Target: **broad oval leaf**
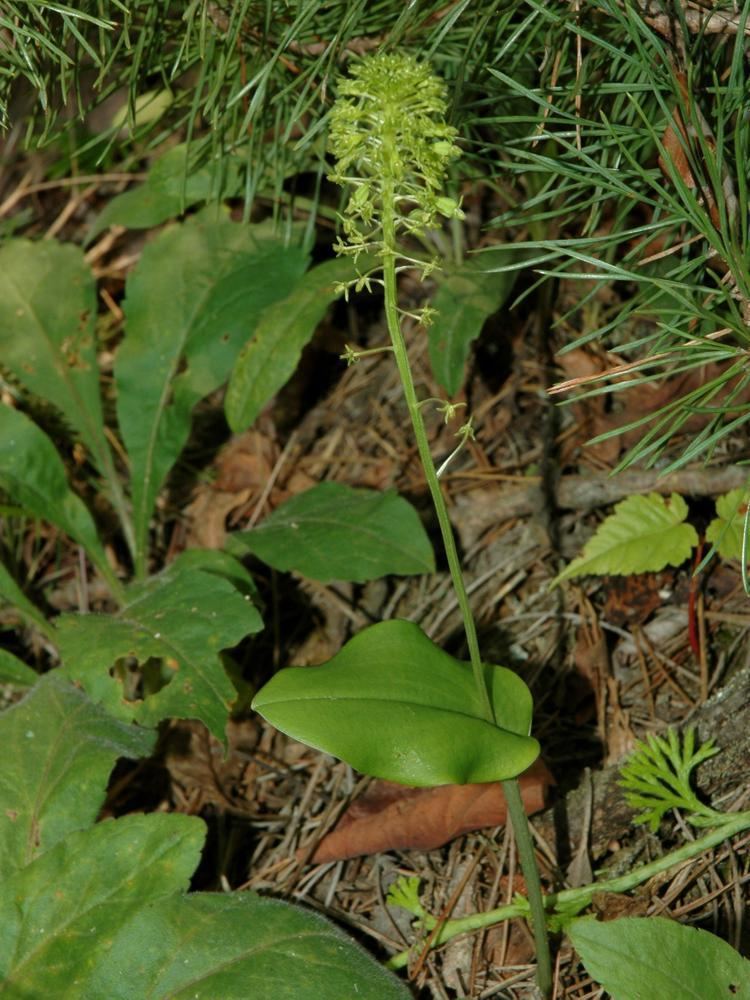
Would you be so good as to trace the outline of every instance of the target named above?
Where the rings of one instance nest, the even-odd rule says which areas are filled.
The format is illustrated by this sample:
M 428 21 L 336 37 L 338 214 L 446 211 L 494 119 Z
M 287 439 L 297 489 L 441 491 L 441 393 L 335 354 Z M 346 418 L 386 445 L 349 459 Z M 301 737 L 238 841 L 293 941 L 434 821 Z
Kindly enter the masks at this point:
M 44 519 L 58 526 L 85 549 L 94 563 L 111 583 L 112 574 L 90 513 L 78 496 L 69 487 L 64 466 L 50 439 L 24 414 L 8 406 L 0 404 L 0 485 L 14 501 L 32 516 Z
M 86 830 L 73 832 L 24 868 L 0 883 L 0 992 L 13 997 L 35 997 L 76 998 L 96 996 L 78 987 L 87 972 L 106 960 L 115 935 L 131 916 L 153 901 L 187 889 L 190 877 L 197 865 L 205 837 L 205 826 L 200 819 L 177 814 L 132 815 L 107 821 Z
M 311 578 L 323 581 L 340 580 L 363 582 L 386 575 L 404 575 L 434 572 L 434 556 L 430 541 L 414 508 L 392 490 L 384 493 L 352 488 L 339 483 L 325 482 L 295 496 L 281 505 L 251 531 L 232 533 L 227 547 L 236 554 L 248 551 L 281 572 L 293 570 Z
M 744 522 L 748 501 L 748 492 L 746 488 L 739 488 L 731 491 L 717 498 L 716 503 L 716 509 L 717 517 L 710 522 L 706 530 L 706 540 L 715 546 L 720 555 L 725 558 L 734 559 L 741 559 Z
M 448 269 L 437 275 L 438 290 L 431 304 L 437 313 L 428 329 L 428 344 L 431 367 L 436 378 L 449 395 L 454 395 L 461 386 L 471 342 L 478 337 L 486 320 L 501 307 L 510 294 L 517 276 L 517 271 L 488 272 L 484 261 L 469 260 L 459 269 Z M 497 261 L 500 251 L 495 251 L 492 256 L 498 267 L 506 261 Z M 519 251 L 511 249 L 507 253 L 509 262 Z
M 411 994 L 408 988 L 320 915 L 283 902 L 249 893 L 184 895 L 162 900 L 141 910 L 118 933 L 105 962 L 100 962 L 85 981 L 85 995 L 116 1000 L 146 997 L 156 1000 L 248 1000 L 313 1000 L 408 1000 Z
M 144 251 L 126 286 L 126 335 L 116 357 L 117 409 L 120 428 L 130 460 L 138 569 L 144 570 L 148 525 L 157 495 L 187 440 L 194 405 L 226 380 L 237 354 L 267 306 L 286 295 L 305 270 L 306 256 L 300 249 L 286 245 L 265 226 L 251 227 L 216 217 L 216 210 L 207 210 L 187 222 L 164 230 Z
M 588 917 L 573 921 L 567 931 L 589 974 L 602 985 L 615 1000 L 702 1000 L 725 998 L 735 1000 L 750 1000 L 750 963 L 739 955 L 728 943 L 710 933 L 662 917 L 626 918 L 603 922 Z
M 104 800 L 108 777 L 117 757 L 141 757 L 150 753 L 155 741 L 155 733 L 115 720 L 90 701 L 87 695 L 54 672 L 44 676 L 23 700 L 0 714 L 0 746 L 16 748 L 14 753 L 6 753 L 0 773 L 0 878 L 26 864 L 70 834 L 93 823 Z
M 227 420 L 232 430 L 237 433 L 244 430 L 252 424 L 264 406 L 288 380 L 295 370 L 303 348 L 311 338 L 329 306 L 340 294 L 336 283 L 352 279 L 367 269 L 361 258 L 356 268 L 352 258 L 338 258 L 321 264 L 307 272 L 289 296 L 269 306 L 261 318 L 251 338 L 242 350 L 233 369 L 226 394 L 225 409 Z
M 36 242 L 13 238 L 0 247 L 0 356 L 4 365 L 34 394 L 58 407 L 89 450 L 100 472 L 112 473 L 111 453 L 105 436 L 99 384 L 95 329 L 97 302 L 94 278 L 80 248 L 50 240 Z
M 149 725 L 168 717 L 200 719 L 220 741 L 225 739 L 225 725 L 236 692 L 218 656 L 221 650 L 236 645 L 247 635 L 262 629 L 262 619 L 248 596 L 241 595 L 234 586 L 214 573 L 192 568 L 189 563 L 176 563 L 145 583 L 129 587 L 125 604 L 116 615 L 62 615 L 56 620 L 58 643 L 64 663 L 63 673 L 81 684 L 93 700 L 103 704 L 119 718 L 132 718 Z M 172 680 L 140 701 L 128 701 L 121 680 L 111 675 L 110 669 L 117 658 L 134 656 L 142 663 L 152 657 L 160 660 Z
M 517 675 L 503 667 L 484 666 L 497 721 L 494 725 L 485 720 L 470 666 L 439 649 L 413 622 L 393 620 L 370 627 L 348 642 L 336 656 L 320 667 L 290 667 L 277 673 L 257 694 L 252 706 L 278 729 L 311 746 L 339 757 L 366 774 L 414 786 L 487 782 L 512 778 L 526 769 L 540 753 L 537 741 L 529 736 L 533 703 L 529 690 Z
M 577 558 L 553 581 L 553 585 L 577 576 L 602 574 L 621 575 L 661 570 L 667 565 L 678 566 L 690 556 L 693 547 L 698 544 L 698 536 L 694 527 L 684 522 L 688 513 L 686 502 L 676 493 L 668 501 L 656 493 L 628 497 L 616 505 L 613 513 L 604 520 L 584 548 L 583 554 Z

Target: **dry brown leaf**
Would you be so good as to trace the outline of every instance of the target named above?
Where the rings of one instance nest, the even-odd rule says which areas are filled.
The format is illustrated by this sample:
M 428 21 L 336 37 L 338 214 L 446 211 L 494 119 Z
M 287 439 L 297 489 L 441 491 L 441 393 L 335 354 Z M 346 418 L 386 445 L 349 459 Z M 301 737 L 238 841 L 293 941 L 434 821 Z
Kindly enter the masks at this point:
M 425 789 L 410 788 L 385 781 L 377 780 L 371 784 L 365 793 L 351 805 L 334 830 L 321 840 L 312 858 L 314 864 L 395 849 L 413 849 L 430 850 L 441 846 L 461 834 L 487 827 L 503 825 L 506 818 L 506 806 L 501 784 L 497 782 L 472 785 L 448 785 Z M 527 814 L 532 814 L 544 808 L 547 790 L 554 780 L 542 761 L 538 760 L 520 778 L 522 796 Z

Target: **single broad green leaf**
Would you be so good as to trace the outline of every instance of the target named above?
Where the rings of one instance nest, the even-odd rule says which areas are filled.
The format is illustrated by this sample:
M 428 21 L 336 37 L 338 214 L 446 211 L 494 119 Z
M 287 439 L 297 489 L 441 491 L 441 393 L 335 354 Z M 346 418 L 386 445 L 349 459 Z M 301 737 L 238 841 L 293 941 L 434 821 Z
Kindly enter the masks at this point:
M 28 688 L 33 686 L 40 677 L 31 667 L 5 649 L 0 649 L 0 684 L 6 684 L 21 688 Z
M 319 667 L 294 667 L 281 670 L 257 694 L 252 706 L 279 730 L 313 747 L 335 755 L 365 774 L 413 786 L 431 786 L 450 783 L 477 783 L 509 779 L 523 772 L 538 756 L 539 744 L 529 736 L 533 703 L 528 688 L 516 674 L 504 668 L 485 665 L 485 674 L 496 716 L 496 725 L 485 720 L 470 665 L 450 656 L 429 640 L 416 624 L 393 619 L 368 628 L 347 643 L 331 660 Z
M 49 628 L 47 621 L 42 613 L 25 595 L 3 563 L 0 562 L 0 603 L 8 603 L 15 607 L 24 619 L 37 626 L 44 632 L 48 632 Z M 2 423 L 0 414 L 0 425 Z
M 181 215 L 188 208 L 199 203 L 213 200 L 217 194 L 218 169 L 210 165 L 191 171 L 189 165 L 187 144 L 180 144 L 167 152 L 153 164 L 144 183 L 131 188 L 110 200 L 96 220 L 87 238 L 89 243 L 101 232 L 110 226 L 120 225 L 130 229 L 150 228 Z M 239 157 L 228 157 L 222 165 L 221 192 L 225 198 L 241 193 Z
M 199 860 L 206 829 L 201 819 L 177 814 L 134 815 L 98 824 L 90 829 L 74 832 L 25 867 L 0 883 L 0 994 L 16 998 L 47 997 L 76 998 L 96 996 L 79 988 L 77 978 L 84 980 L 91 969 L 105 962 L 117 932 L 134 914 L 153 901 L 187 889 L 190 877 Z
M 0 248 L 0 356 L 3 364 L 30 391 L 58 408 L 89 450 L 100 472 L 108 474 L 112 467 L 111 453 L 106 439 L 100 394 L 95 329 L 97 302 L 94 278 L 80 248 L 50 240 L 33 242 L 25 239 L 11 239 Z
M 307 257 L 298 247 L 286 246 L 266 228 L 235 224 L 208 209 L 183 224 L 167 228 L 144 251 L 127 284 L 125 304 L 126 336 L 116 356 L 117 410 L 121 432 L 130 460 L 138 570 L 144 571 L 148 526 L 157 494 L 188 438 L 193 406 L 225 381 L 241 346 L 251 334 L 264 308 L 285 295 L 304 273 Z
M 145 996 L 153 1000 L 246 1000 L 251 997 L 255 1000 L 408 1000 L 411 994 L 407 987 L 320 915 L 278 900 L 245 892 L 228 894 L 195 894 L 160 900 L 142 908 L 118 933 L 104 963 L 100 961 L 82 983 L 85 988 L 79 995 L 119 1000 Z
M 221 650 L 236 645 L 247 635 L 262 629 L 261 617 L 248 596 L 241 595 L 229 581 L 212 573 L 175 563 L 145 583 L 129 587 L 124 605 L 117 614 L 62 615 L 56 620 L 58 643 L 64 664 L 62 672 L 83 686 L 93 700 L 104 705 L 113 715 L 151 725 L 169 717 L 200 719 L 218 739 L 224 740 L 227 717 L 236 694 L 218 656 Z M 123 685 L 123 671 L 111 670 L 116 660 L 134 656 L 142 665 L 151 658 L 159 659 L 168 683 L 145 695 L 142 701 L 129 700 Z
M 478 337 L 486 320 L 501 307 L 511 293 L 518 271 L 488 272 L 486 262 L 473 259 L 467 261 L 459 268 L 446 270 L 436 276 L 438 290 L 431 304 L 437 314 L 428 329 L 428 344 L 430 361 L 434 375 L 449 395 L 454 395 L 461 386 L 471 342 Z M 506 260 L 498 260 L 499 251 L 493 252 L 493 260 L 497 267 L 511 262 L 516 252 L 509 248 Z
M 716 509 L 717 517 L 710 522 L 706 530 L 706 540 L 715 546 L 721 556 L 730 559 L 741 559 L 744 522 L 748 500 L 748 490 L 741 487 L 716 498 Z
M 92 561 L 111 583 L 112 574 L 90 513 L 81 500 L 69 487 L 64 466 L 56 450 L 47 435 L 22 413 L 8 406 L 0 404 L 0 485 L 11 498 L 31 516 L 43 519 L 55 524 L 85 549 Z
M 182 572 L 188 570 L 200 570 L 228 580 L 242 595 L 249 595 L 256 605 L 259 598 L 258 589 L 251 573 L 244 567 L 240 561 L 228 552 L 222 550 L 193 548 L 182 551 L 170 565 L 172 572 Z
M 51 848 L 70 834 L 93 823 L 104 801 L 108 777 L 118 756 L 137 758 L 151 753 L 156 738 L 153 732 L 125 724 L 111 717 L 91 702 L 84 692 L 70 684 L 55 671 L 44 676 L 23 700 L 0 714 L 0 743 L 6 750 L 0 774 L 0 878 L 6 878 L 10 873 Z
M 362 582 L 389 574 L 404 575 L 434 572 L 434 554 L 428 537 L 414 508 L 393 491 L 383 492 L 354 489 L 339 483 L 325 482 L 293 497 L 280 506 L 251 531 L 233 533 L 227 545 L 237 555 L 247 550 L 276 569 L 283 571 L 293 570 L 311 578 L 323 581 L 338 580 Z
M 740 956 L 729 944 L 712 934 L 662 917 L 626 918 L 603 922 L 588 917 L 574 920 L 567 931 L 589 974 L 604 987 L 614 1000 L 703 1000 L 723 998 L 734 1000 L 750 1000 L 750 963 Z
M 341 257 L 321 264 L 309 271 L 288 296 L 272 305 L 265 311 L 252 336 L 241 351 L 231 375 L 225 401 L 225 412 L 230 427 L 237 434 L 253 423 L 264 406 L 287 381 L 295 370 L 303 348 L 310 340 L 329 306 L 340 294 L 336 283 L 352 280 L 367 269 L 367 265 L 360 259 L 356 268 L 352 258 Z
M 604 520 L 584 548 L 583 554 L 577 558 L 553 581 L 553 586 L 573 577 L 604 574 L 619 575 L 661 571 L 666 565 L 678 566 L 690 556 L 693 547 L 699 543 L 695 527 L 685 522 L 689 510 L 683 498 L 673 493 L 669 501 L 655 493 L 628 497 L 616 505 L 613 513 Z

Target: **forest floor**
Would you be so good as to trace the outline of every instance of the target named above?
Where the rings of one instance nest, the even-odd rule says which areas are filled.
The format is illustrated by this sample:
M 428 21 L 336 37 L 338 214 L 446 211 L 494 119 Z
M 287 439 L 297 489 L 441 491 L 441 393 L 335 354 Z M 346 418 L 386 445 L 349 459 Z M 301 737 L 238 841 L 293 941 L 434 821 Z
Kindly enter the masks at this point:
M 524 798 L 534 818 L 538 856 L 547 888 L 591 882 L 592 870 L 618 871 L 655 856 L 688 833 L 675 822 L 657 836 L 633 824 L 614 777 L 616 764 L 647 734 L 692 724 L 721 746 L 742 743 L 721 707 L 727 691 L 748 687 L 750 613 L 738 565 L 715 559 L 698 578 L 689 564 L 655 574 L 594 578 L 552 589 L 549 584 L 581 548 L 612 504 L 635 492 L 683 493 L 698 529 L 708 521 L 712 497 L 746 482 L 737 462 L 749 456 L 745 442 L 730 441 L 708 466 L 659 477 L 657 469 L 609 475 L 631 441 L 619 437 L 588 447 L 591 437 L 667 401 L 676 388 L 668 383 L 564 406 L 548 390 L 555 382 L 585 378 L 618 360 L 595 348 L 558 355 L 572 332 L 560 321 L 577 289 L 559 283 L 490 319 L 476 344 L 463 394 L 477 433 L 443 479 L 463 556 L 484 659 L 516 669 L 535 693 L 534 732 L 543 747 L 544 768 L 536 767 L 524 780 Z M 411 929 L 409 913 L 385 904 L 388 887 L 398 875 L 418 875 L 425 909 L 441 920 L 499 906 L 523 888 L 497 787 L 415 791 L 361 778 L 346 765 L 286 738 L 242 706 L 230 725 L 228 755 L 199 723 L 177 721 L 164 726 L 157 754 L 147 762 L 121 764 L 113 777 L 104 816 L 144 810 L 179 811 L 204 817 L 211 835 L 195 885 L 204 889 L 248 888 L 304 903 L 326 913 L 381 959 L 412 947 L 408 972 L 420 997 L 532 997 L 533 943 L 520 921 L 458 938 L 435 952 Z M 415 504 L 434 539 L 435 526 L 390 353 L 370 355 L 348 369 L 339 358 L 344 342 L 376 347 L 386 338 L 378 301 L 356 301 L 332 309 L 292 380 L 248 433 L 230 438 L 218 393 L 199 405 L 195 433 L 160 507 L 156 536 L 165 562 L 189 546 L 220 547 L 228 529 L 251 526 L 294 493 L 325 480 L 378 489 L 395 488 Z M 321 584 L 254 566 L 265 605 L 266 633 L 233 652 L 251 689 L 282 665 L 320 663 L 367 623 L 398 617 L 418 622 L 431 638 L 456 655 L 464 655 L 461 621 L 446 569 L 430 577 L 382 579 L 365 585 Z M 739 945 L 750 860 L 747 835 L 644 886 L 634 899 L 598 901 L 602 911 L 684 916 Z M 77 241 L 120 182 L 39 186 L 33 158 L 2 191 L 0 224 L 33 235 Z M 91 245 L 87 255 L 102 285 L 105 376 L 120 327 L 122 287 L 148 235 L 115 227 Z M 50 574 L 33 582 L 60 611 L 95 606 L 97 581 L 80 578 L 78 551 L 50 530 Z M 749 808 L 746 770 L 706 770 L 701 787 L 721 809 Z M 555 997 L 582 1000 L 601 996 L 564 945 L 555 958 Z M 431 376 L 423 333 L 409 333 L 410 356 L 422 396 L 442 395 Z M 453 450 L 453 431 L 436 412 L 428 420 L 436 461 Z

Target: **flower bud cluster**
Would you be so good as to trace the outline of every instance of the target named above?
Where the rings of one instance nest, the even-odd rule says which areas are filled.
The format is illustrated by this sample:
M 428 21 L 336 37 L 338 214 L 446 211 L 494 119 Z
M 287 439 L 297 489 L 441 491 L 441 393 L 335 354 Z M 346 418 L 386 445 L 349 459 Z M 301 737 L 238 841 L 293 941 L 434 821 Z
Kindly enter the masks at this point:
M 337 163 L 329 178 L 337 183 L 350 186 L 352 191 L 342 217 L 345 238 L 336 245 L 337 252 L 356 256 L 364 252 L 397 256 L 396 242 L 383 239 L 383 215 L 393 220 L 393 235 L 417 235 L 438 225 L 440 218 L 463 218 L 458 201 L 442 194 L 450 164 L 461 154 L 455 143 L 456 130 L 445 123 L 447 106 L 444 85 L 426 63 L 404 53 L 381 53 L 363 58 L 352 67 L 350 76 L 339 83 L 339 96 L 330 115 L 329 149 Z

